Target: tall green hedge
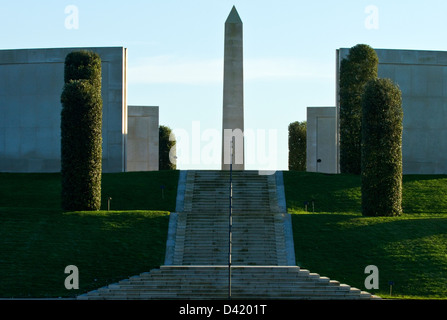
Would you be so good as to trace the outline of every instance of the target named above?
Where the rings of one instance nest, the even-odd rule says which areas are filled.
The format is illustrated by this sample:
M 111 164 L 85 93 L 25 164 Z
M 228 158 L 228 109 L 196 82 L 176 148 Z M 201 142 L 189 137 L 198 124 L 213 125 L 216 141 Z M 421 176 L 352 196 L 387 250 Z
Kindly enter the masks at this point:
M 307 141 L 307 122 L 305 121 L 301 122 L 297 121 L 296 122 L 290 123 L 288 129 L 288 145 L 289 149 L 288 160 L 288 166 L 289 170 L 302 171 L 306 171 L 306 167 Z
M 403 114 L 401 92 L 398 86 L 388 79 L 374 79 L 367 84 L 363 98 L 362 125 L 362 170 L 361 174 L 362 180 L 361 188 L 362 192 L 362 213 L 366 216 L 394 216 L 402 214 L 402 148 Z
M 368 81 L 377 78 L 378 72 L 378 58 L 374 49 L 367 45 L 363 44 L 358 44 L 350 49 L 348 56 L 340 62 L 340 80 L 339 84 L 340 104 L 340 171 L 343 173 L 360 174 L 361 170 L 361 132 L 362 110 L 362 96 L 364 92 L 364 88 Z
M 171 148 L 175 148 L 176 142 L 175 140 L 170 140 L 171 135 L 172 131 L 169 127 L 161 125 L 159 128 L 159 170 L 176 170 L 176 161 L 171 161 L 170 156 Z
M 99 55 L 93 52 L 82 50 L 80 51 L 72 52 L 67 55 L 65 60 L 64 71 L 64 82 L 68 83 L 73 80 L 88 80 L 94 84 L 97 88 L 101 89 L 101 82 L 102 78 L 101 73 L 101 59 Z
M 91 210 L 99 210 L 101 201 L 102 148 L 102 108 L 101 85 L 101 59 L 96 53 L 81 51 L 68 54 L 65 63 L 65 83 L 61 98 L 62 107 L 61 118 L 61 165 L 62 187 L 62 208 L 68 211 Z

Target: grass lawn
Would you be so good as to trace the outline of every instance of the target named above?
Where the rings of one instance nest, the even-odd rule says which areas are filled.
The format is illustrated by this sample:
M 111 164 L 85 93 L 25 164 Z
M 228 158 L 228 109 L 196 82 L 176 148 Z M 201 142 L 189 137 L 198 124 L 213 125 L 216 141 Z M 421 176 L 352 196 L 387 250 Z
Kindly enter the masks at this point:
M 0 173 L 0 298 L 17 297 L 65 297 L 74 296 L 158 267 L 163 264 L 169 216 L 169 212 L 174 211 L 178 177 L 178 171 L 103 174 L 102 197 L 102 212 L 63 212 L 60 208 L 60 174 L 16 174 Z M 297 264 L 309 270 L 364 290 L 365 266 L 374 265 L 379 268 L 379 290 L 366 290 L 384 297 L 389 297 L 389 281 L 394 281 L 392 298 L 447 298 L 447 176 L 404 176 L 403 203 L 404 215 L 400 217 L 362 217 L 361 212 L 360 177 L 349 175 L 331 175 L 285 171 L 284 176 L 287 206 L 292 217 Z M 67 290 L 64 286 L 66 265 L 76 265 L 79 270 L 79 290 Z M 111 197 L 111 211 L 107 211 L 107 197 Z M 304 202 L 308 202 L 307 211 L 304 210 Z
M 351 175 L 328 175 L 315 173 L 293 172 L 284 172 L 287 207 L 292 216 L 296 259 L 299 266 L 366 291 L 364 283 L 367 276 L 364 272 L 365 266 L 374 265 L 379 268 L 379 290 L 366 290 L 383 297 L 390 297 L 389 281 L 394 281 L 391 298 L 436 298 L 447 299 L 447 176 L 436 175 L 432 176 L 410 175 L 403 177 L 403 202 L 404 214 L 399 217 L 362 217 L 361 209 L 360 177 Z M 304 202 L 308 202 L 306 212 Z
M 60 208 L 60 174 L 16 174 L 0 173 L 0 297 L 63 297 L 72 296 L 101 287 L 139 273 L 149 271 L 163 264 L 169 218 L 169 212 L 174 211 L 178 177 L 178 171 L 162 171 L 158 172 L 103 174 L 102 190 L 102 211 L 94 212 L 63 212 Z M 76 265 L 79 270 L 79 290 L 67 290 L 64 285 L 65 278 L 69 275 L 64 272 L 66 265 Z M 107 211 L 107 197 L 111 197 L 111 211 Z

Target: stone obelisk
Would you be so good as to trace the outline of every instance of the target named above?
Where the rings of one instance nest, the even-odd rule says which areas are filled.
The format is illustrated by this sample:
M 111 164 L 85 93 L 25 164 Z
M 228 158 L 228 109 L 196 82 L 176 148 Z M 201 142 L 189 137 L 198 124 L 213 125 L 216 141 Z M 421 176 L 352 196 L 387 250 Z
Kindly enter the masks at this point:
M 222 170 L 230 170 L 230 162 L 233 170 L 244 170 L 244 140 L 243 136 L 244 128 L 244 105 L 243 82 L 243 24 L 234 5 L 225 23 L 224 65 L 223 105 L 222 156 Z

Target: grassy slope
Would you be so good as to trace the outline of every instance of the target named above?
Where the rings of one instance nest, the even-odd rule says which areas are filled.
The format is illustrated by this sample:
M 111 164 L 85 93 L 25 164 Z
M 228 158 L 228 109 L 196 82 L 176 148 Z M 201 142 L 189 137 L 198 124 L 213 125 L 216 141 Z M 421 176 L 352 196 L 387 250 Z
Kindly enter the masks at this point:
M 174 211 L 178 176 L 178 171 L 157 172 L 114 174 L 104 174 L 102 187 L 103 209 L 107 208 L 107 197 L 112 197 L 111 209 L 120 211 L 76 212 L 61 212 L 60 207 L 60 174 L 0 174 L 0 297 L 52 297 L 76 295 L 154 268 L 162 264 L 164 259 L 166 237 L 170 211 Z M 64 273 L 65 267 L 72 264 L 79 268 L 80 290 L 69 291 L 64 288 L 64 280 L 68 275 Z M 165 185 L 163 198 L 159 185 Z
M 288 209 L 292 216 L 297 264 L 310 270 L 365 290 L 364 283 L 366 276 L 363 271 L 367 265 L 376 265 L 379 269 L 379 290 L 367 290 L 385 297 L 389 296 L 389 281 L 394 281 L 393 296 L 408 298 L 422 297 L 427 298 L 447 298 L 447 176 L 404 176 L 403 198 L 404 216 L 389 218 L 373 217 L 362 217 L 361 209 L 360 177 L 348 175 L 328 175 L 312 173 L 284 172 L 285 189 Z M 304 201 L 309 201 L 308 212 L 304 211 Z M 311 200 L 314 200 L 314 212 L 312 212 Z
M 112 197 L 111 209 L 124 211 L 77 212 L 63 213 L 59 208 L 60 176 L 56 174 L 0 174 L 0 297 L 54 297 L 78 294 L 154 268 L 163 263 L 169 211 L 174 211 L 178 172 L 148 172 L 142 173 L 108 174 L 103 176 L 103 209 L 107 208 L 107 197 Z M 380 290 L 368 290 L 386 297 L 389 292 L 388 281 L 394 280 L 393 296 L 406 297 L 447 298 L 447 176 L 404 176 L 404 216 L 395 218 L 367 218 L 360 215 L 360 181 L 358 176 L 284 172 L 287 204 L 292 215 L 297 263 L 303 267 L 357 287 L 364 290 L 364 268 L 371 263 L 379 267 Z M 63 285 L 65 279 L 64 268 L 70 264 L 78 265 L 80 273 L 80 290 L 68 291 Z M 314 212 L 304 212 L 304 202 L 314 200 Z M 166 185 L 163 199 L 161 195 L 160 185 Z

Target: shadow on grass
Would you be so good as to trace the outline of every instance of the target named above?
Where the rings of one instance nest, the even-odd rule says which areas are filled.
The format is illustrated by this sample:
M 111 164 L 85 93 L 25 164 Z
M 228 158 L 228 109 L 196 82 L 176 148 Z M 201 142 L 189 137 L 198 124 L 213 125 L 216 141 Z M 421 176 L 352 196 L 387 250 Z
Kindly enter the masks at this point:
M 364 272 L 365 266 L 374 265 L 379 268 L 379 290 L 366 290 L 376 294 L 389 294 L 389 281 L 395 281 L 393 293 L 402 295 L 447 298 L 447 280 L 445 276 L 447 270 L 447 215 L 425 217 L 407 216 L 392 218 L 375 218 L 363 217 L 357 214 L 318 213 L 320 214 L 294 214 L 292 217 L 297 264 L 314 272 L 365 290 L 364 281 L 367 276 Z
M 110 206 L 112 210 L 152 210 L 175 211 L 175 206 L 176 200 L 179 171 L 167 170 L 165 171 L 139 172 L 111 173 L 105 173 L 102 177 L 102 197 L 101 206 L 102 210 L 107 210 L 108 206 L 107 199 L 111 196 Z M 28 173 L 24 174 L 18 173 L 0 173 L 0 207 L 23 207 L 42 208 L 59 210 L 61 207 L 61 180 L 60 173 Z
M 163 210 L 173 212 L 175 209 L 179 171 L 165 170 L 167 171 L 141 172 L 111 173 L 103 175 L 102 188 L 102 202 L 101 206 L 105 211 L 108 207 L 107 200 L 111 196 L 111 210 Z
M 287 208 L 291 210 L 304 210 L 306 201 L 308 212 L 360 212 L 361 208 L 360 176 L 354 175 L 334 175 L 318 173 L 288 171 L 283 172 Z
M 0 213 L 0 233 L 2 240 L 0 244 L 0 297 L 64 297 L 77 295 L 158 267 L 163 264 L 169 216 L 167 212 L 130 211 L 90 212 L 72 212 L 64 213 L 39 209 L 25 210 L 19 207 L 16 212 L 11 208 L 1 208 Z M 79 270 L 79 290 L 67 290 L 64 285 L 65 278 L 69 275 L 63 272 L 68 265 L 76 265 Z
M 158 171 L 151 172 L 105 173 L 102 178 L 102 208 L 107 210 L 107 198 L 112 197 L 110 210 L 134 210 L 126 211 L 73 212 L 62 213 L 60 207 L 61 180 L 60 173 L 10 173 L 0 173 L 0 297 L 43 297 L 74 296 L 160 266 L 164 260 L 169 215 L 167 211 L 175 211 L 178 177 L 179 171 Z M 64 272 L 66 265 L 76 265 L 79 269 L 80 290 L 67 290 L 63 284 L 67 276 Z M 142 211 L 135 210 L 159 210 L 164 212 Z
M 292 212 L 300 211 L 304 210 L 307 202 L 307 212 L 344 212 L 357 213 L 361 212 L 361 178 L 359 175 L 337 174 L 328 174 L 292 171 L 284 171 L 284 183 L 287 208 Z M 447 213 L 447 175 L 404 175 L 403 178 L 402 206 L 405 214 L 424 213 Z

